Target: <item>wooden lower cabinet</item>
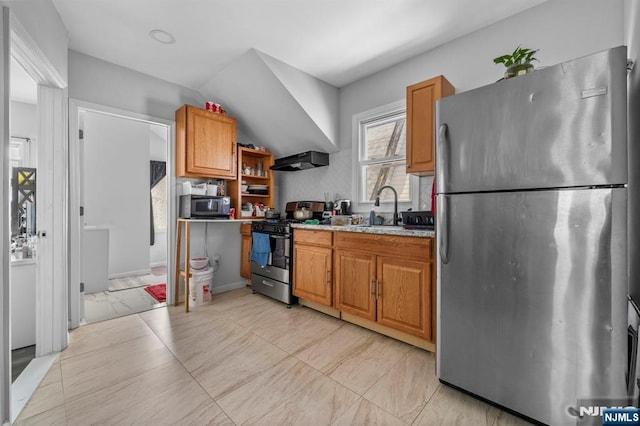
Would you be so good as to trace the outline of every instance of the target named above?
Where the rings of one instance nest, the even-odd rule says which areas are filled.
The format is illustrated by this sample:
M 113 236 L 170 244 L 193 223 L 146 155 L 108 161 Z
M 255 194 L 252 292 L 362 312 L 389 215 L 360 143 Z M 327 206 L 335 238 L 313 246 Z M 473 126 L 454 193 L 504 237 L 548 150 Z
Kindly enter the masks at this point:
M 335 307 L 344 313 L 354 315 L 401 332 L 407 333 L 430 342 L 435 342 L 434 323 L 434 303 L 433 261 L 431 255 L 432 239 L 421 239 L 401 240 L 408 237 L 389 237 L 390 248 L 386 250 L 385 239 L 378 236 L 369 237 L 361 234 L 353 236 L 340 233 L 336 238 L 335 263 Z M 408 250 L 401 256 L 396 248 L 413 246 L 413 250 Z M 349 247 L 345 249 L 340 246 Z
M 377 323 L 408 333 L 412 334 L 429 341 L 433 341 L 431 314 L 432 314 L 431 285 L 432 266 L 430 262 L 399 259 L 379 256 L 377 260 L 378 299 L 377 304 Z
M 435 352 L 435 269 L 433 265 L 433 239 L 380 234 L 294 229 L 294 244 L 293 293 L 298 297 L 332 309 L 342 319 Z
M 297 297 L 313 301 L 328 306 L 333 306 L 333 281 L 332 277 L 333 269 L 333 251 L 331 247 L 332 231 L 311 231 L 302 229 L 294 231 L 294 237 L 293 294 Z
M 342 311 L 363 317 L 372 321 L 376 320 L 375 276 L 376 274 L 376 260 L 375 255 L 345 250 L 336 250 L 335 258 L 336 274 L 335 286 L 336 298 L 336 308 Z
M 251 268 L 250 259 L 252 246 L 251 225 L 250 223 L 243 223 L 240 225 L 241 241 L 241 256 L 240 275 L 247 280 L 251 280 Z

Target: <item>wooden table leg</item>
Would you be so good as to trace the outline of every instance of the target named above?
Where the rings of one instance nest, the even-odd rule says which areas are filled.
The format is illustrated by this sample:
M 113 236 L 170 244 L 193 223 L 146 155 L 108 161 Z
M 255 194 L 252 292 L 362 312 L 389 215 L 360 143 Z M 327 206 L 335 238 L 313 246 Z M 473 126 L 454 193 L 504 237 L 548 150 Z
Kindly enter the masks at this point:
M 180 265 L 181 245 L 182 229 L 183 221 L 177 219 L 177 228 L 176 247 L 175 270 L 174 293 L 174 306 L 179 305 L 179 295 L 180 273 Z
M 190 270 L 190 222 L 185 220 L 185 281 L 184 279 L 185 286 L 184 290 L 185 298 L 185 312 L 188 313 L 189 311 L 189 292 Z

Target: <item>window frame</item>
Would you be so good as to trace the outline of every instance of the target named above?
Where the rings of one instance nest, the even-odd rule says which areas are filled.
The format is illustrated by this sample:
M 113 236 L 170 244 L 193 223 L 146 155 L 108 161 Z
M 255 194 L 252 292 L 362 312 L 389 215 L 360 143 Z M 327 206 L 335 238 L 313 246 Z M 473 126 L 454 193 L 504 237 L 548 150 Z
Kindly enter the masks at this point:
M 380 160 L 363 160 L 363 151 L 364 147 L 363 134 L 363 130 L 364 126 L 376 120 L 381 120 L 399 114 L 406 114 L 406 104 L 405 100 L 399 100 L 373 109 L 354 114 L 352 120 L 352 193 L 355 197 L 352 201 L 352 211 L 361 213 L 369 211 L 373 209 L 381 213 L 393 213 L 393 201 L 387 201 L 381 200 L 379 208 L 374 206 L 374 201 L 365 201 L 367 195 L 363 196 L 365 189 L 364 187 L 365 181 L 363 174 L 364 164 L 371 164 L 380 163 Z M 410 209 L 417 210 L 419 203 L 419 180 L 417 176 L 409 174 L 409 188 L 410 201 L 398 202 L 398 213 Z

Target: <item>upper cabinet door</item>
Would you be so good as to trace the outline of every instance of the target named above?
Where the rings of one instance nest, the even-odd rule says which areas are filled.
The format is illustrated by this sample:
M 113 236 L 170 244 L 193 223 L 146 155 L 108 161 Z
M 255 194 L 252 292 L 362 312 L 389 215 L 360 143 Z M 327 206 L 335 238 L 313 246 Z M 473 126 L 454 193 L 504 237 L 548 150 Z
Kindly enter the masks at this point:
M 435 155 L 434 104 L 437 99 L 456 93 L 453 87 L 442 75 L 410 86 L 406 90 L 407 112 L 406 153 L 407 173 L 421 175 L 432 175 L 435 171 Z
M 236 179 L 235 159 L 236 151 L 236 120 L 228 116 L 185 105 L 176 111 L 176 175 L 180 177 L 206 177 L 226 179 Z

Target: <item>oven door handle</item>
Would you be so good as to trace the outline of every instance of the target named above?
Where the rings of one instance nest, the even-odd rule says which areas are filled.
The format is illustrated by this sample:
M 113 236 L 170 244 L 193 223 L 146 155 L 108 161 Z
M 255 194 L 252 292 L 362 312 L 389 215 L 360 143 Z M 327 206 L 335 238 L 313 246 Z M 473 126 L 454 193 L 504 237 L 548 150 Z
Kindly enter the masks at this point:
M 271 238 L 278 239 L 288 239 L 291 237 L 278 235 L 269 234 L 270 239 Z

